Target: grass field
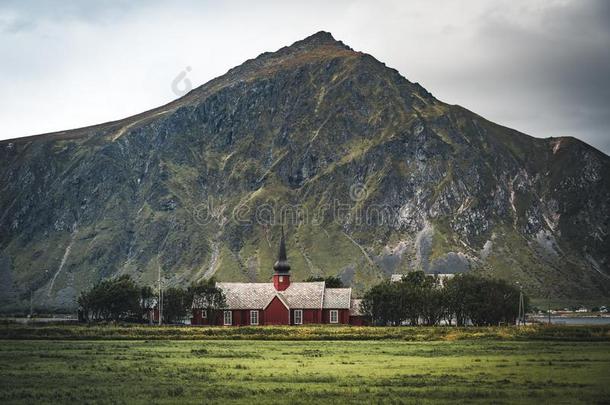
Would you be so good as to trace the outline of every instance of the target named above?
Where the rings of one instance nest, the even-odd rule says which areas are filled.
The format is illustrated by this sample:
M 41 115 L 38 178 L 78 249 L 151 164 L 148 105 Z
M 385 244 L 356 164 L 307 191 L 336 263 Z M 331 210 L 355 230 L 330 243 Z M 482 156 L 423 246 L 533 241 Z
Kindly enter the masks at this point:
M 334 325 L 318 325 L 275 327 L 262 326 L 256 327 L 215 327 L 151 326 L 131 324 L 120 325 L 86 324 L 59 325 L 45 324 L 25 325 L 5 322 L 0 324 L 0 339 L 34 340 L 38 339 L 73 340 L 211 340 L 386 340 L 420 341 L 493 340 L 533 340 L 610 341 L 610 325 L 587 326 L 537 325 L 522 327 L 507 326 L 499 327 L 358 327 Z
M 454 402 L 479 403 L 608 403 L 610 399 L 610 342 L 516 341 L 483 340 L 408 342 L 397 340 L 371 341 L 336 341 L 162 340 L 30 341 L 0 340 L 0 403 L 74 403 L 223 403 L 410 403 Z
M 355 327 L 335 326 L 211 328 L 131 325 L 24 325 L 4 322 L 0 327 L 0 404 L 11 403 L 221 403 L 437 403 L 454 402 L 477 403 L 610 403 L 610 326 L 548 326 L 467 328 L 435 327 Z

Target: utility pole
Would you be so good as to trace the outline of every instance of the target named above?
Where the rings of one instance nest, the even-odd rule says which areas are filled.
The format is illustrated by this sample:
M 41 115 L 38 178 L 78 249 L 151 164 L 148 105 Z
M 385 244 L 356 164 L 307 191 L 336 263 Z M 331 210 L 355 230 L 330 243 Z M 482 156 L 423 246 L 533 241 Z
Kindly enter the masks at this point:
M 157 254 L 158 273 L 159 293 L 159 300 L 158 304 L 159 310 L 159 326 L 163 325 L 162 324 L 163 300 L 162 284 L 161 275 L 161 271 L 160 254 L 165 247 L 166 242 L 170 232 L 175 224 L 175 214 L 171 221 L 169 229 L 166 234 L 160 246 L 160 248 Z
M 162 324 L 162 294 L 161 273 L 161 268 L 159 264 L 158 269 L 158 280 L 159 290 L 158 311 L 158 325 L 161 326 Z
M 519 324 L 521 325 L 525 325 L 525 315 L 524 298 L 521 285 L 519 285 L 520 289 L 519 304 Z
M 33 316 L 33 291 L 31 288 L 30 293 L 30 318 L 34 317 Z
M 551 323 L 551 307 L 550 302 L 551 304 L 550 298 L 551 298 L 549 293 L 547 309 L 548 321 L 549 326 Z
M 522 289 L 522 285 L 517 281 L 516 283 L 519 287 L 519 304 L 518 311 L 517 326 L 526 324 L 525 323 L 525 316 L 524 299 Z

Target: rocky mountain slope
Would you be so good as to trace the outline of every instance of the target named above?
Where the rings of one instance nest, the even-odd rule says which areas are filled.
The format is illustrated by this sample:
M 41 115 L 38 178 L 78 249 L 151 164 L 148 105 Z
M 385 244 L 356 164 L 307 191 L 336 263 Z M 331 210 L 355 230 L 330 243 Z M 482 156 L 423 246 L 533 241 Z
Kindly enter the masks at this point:
M 310 275 L 338 275 L 359 292 L 392 273 L 421 269 L 430 272 L 481 272 L 520 282 L 529 294 L 540 297 L 609 297 L 610 293 L 610 157 L 574 138 L 537 139 L 495 124 L 459 106 L 446 104 L 371 56 L 353 50 L 323 31 L 294 44 L 248 61 L 169 104 L 130 118 L 91 127 L 0 142 L 0 307 L 5 310 L 26 304 L 32 290 L 35 306 L 71 308 L 79 291 L 102 278 L 127 273 L 144 283 L 154 283 L 160 270 L 167 285 L 182 284 L 213 275 L 222 280 L 269 281 L 279 235 L 279 221 L 285 222 L 293 277 L 301 280 Z

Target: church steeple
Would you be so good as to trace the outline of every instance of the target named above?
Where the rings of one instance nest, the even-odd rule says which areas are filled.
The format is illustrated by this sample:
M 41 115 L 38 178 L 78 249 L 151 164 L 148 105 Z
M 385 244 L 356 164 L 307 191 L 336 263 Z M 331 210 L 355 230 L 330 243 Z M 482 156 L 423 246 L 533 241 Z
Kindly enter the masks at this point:
M 275 263 L 273 267 L 276 273 L 286 273 L 290 271 L 290 266 L 287 260 L 285 241 L 284 232 L 282 226 L 281 232 L 280 247 L 279 245 L 278 259 Z
M 281 236 L 279 250 L 278 255 L 278 259 L 273 266 L 274 270 L 274 274 L 273 278 L 274 284 L 276 290 L 281 291 L 285 290 L 290 284 L 290 268 L 287 258 L 284 233 L 282 225 L 281 232 Z

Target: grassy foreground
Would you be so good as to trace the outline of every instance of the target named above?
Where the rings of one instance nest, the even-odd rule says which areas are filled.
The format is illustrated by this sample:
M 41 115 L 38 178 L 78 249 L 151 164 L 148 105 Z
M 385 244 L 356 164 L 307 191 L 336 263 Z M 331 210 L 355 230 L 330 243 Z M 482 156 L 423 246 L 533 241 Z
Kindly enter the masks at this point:
M 47 339 L 76 340 L 143 340 L 202 340 L 239 340 L 243 339 L 252 340 L 366 340 L 445 341 L 490 339 L 495 340 L 555 340 L 578 341 L 610 341 L 610 325 L 588 326 L 544 325 L 533 325 L 525 327 L 504 326 L 500 327 L 360 327 L 323 325 L 276 327 L 263 326 L 255 327 L 200 327 L 125 325 L 51 325 L 47 324 L 29 325 L 10 323 L 0 324 L 0 339 L 17 339 L 24 340 Z
M 610 344 L 606 342 L 512 341 L 485 340 L 420 342 L 408 342 L 397 340 L 373 341 L 251 341 L 226 340 L 178 341 L 173 340 L 127 341 L 30 341 L 0 340 L 0 403 L 142 403 L 316 403 L 486 403 L 530 403 L 583 404 L 606 403 L 610 397 Z

